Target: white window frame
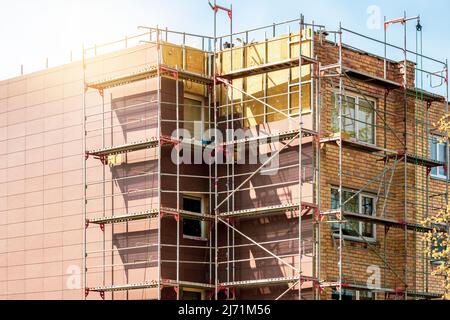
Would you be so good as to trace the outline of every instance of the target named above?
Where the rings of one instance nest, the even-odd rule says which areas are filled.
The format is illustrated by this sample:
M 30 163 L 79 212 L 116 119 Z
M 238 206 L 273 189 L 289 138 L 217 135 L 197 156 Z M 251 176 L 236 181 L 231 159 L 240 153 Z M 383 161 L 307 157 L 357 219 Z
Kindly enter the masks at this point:
M 372 216 L 375 217 L 376 215 L 376 211 L 377 201 L 376 197 L 372 194 L 364 193 L 358 193 L 358 207 L 359 211 L 355 214 L 363 214 L 362 205 L 362 197 L 370 198 L 373 199 L 373 209 Z M 372 222 L 373 237 L 364 237 L 367 241 L 372 242 L 376 242 L 377 239 L 376 224 Z M 343 235 L 343 239 L 358 242 L 366 242 L 360 237 L 350 236 L 348 235 Z M 362 234 L 362 230 L 364 222 L 362 221 L 358 221 L 359 225 L 358 233 Z M 357 192 L 351 190 L 344 187 L 342 190 L 348 192 L 356 194 Z M 333 234 L 333 237 L 338 238 L 339 234 L 332 230 Z M 339 188 L 335 187 L 332 187 L 331 190 L 335 190 L 339 191 Z M 343 204 L 345 201 L 343 198 Z
M 206 123 L 205 112 L 205 98 L 201 96 L 193 94 L 188 93 L 184 93 L 184 98 L 195 101 L 200 102 L 201 106 L 201 107 L 197 107 L 199 108 L 201 109 L 201 125 L 200 140 L 204 140 L 205 138 L 205 127 Z M 195 140 L 195 124 L 194 127 L 194 131 L 192 137 L 191 135 L 191 139 Z M 184 103 L 183 106 L 183 113 L 185 112 L 184 109 L 186 103 Z M 194 108 L 198 108 L 196 107 L 194 107 Z
M 448 144 L 444 143 L 440 143 L 439 140 L 441 137 L 434 135 L 433 134 L 431 141 L 430 148 L 430 153 L 431 159 L 438 161 L 441 161 L 439 160 L 440 156 L 440 150 L 439 146 L 442 145 L 446 146 Z M 431 170 L 430 176 L 433 178 L 446 180 L 448 179 L 447 175 L 441 175 L 439 172 L 439 168 L 442 168 L 440 167 L 436 167 L 437 174 L 434 174 Z M 431 147 L 435 140 L 436 140 L 436 156 L 434 156 L 431 152 L 432 151 Z M 444 162 L 447 162 L 447 159 L 444 158 Z M 448 157 L 449 150 L 447 150 L 447 155 Z
M 355 123 L 355 133 L 356 137 L 354 138 L 357 142 L 364 143 L 375 146 L 377 143 L 377 116 L 376 118 L 377 100 L 370 97 L 364 97 L 360 95 L 352 93 L 347 93 L 343 96 L 343 100 L 346 97 L 355 98 L 355 117 L 353 120 Z M 359 100 L 365 100 L 373 102 L 373 143 L 369 142 L 361 141 L 359 137 L 359 129 L 360 121 L 358 120 L 359 110 Z M 333 93 L 335 99 L 338 99 L 339 91 L 335 90 Z M 338 100 L 335 100 L 337 111 L 339 112 Z M 344 119 L 349 119 L 348 117 Z M 339 117 L 339 114 L 336 116 Z
M 184 239 L 198 240 L 202 241 L 206 241 L 208 240 L 206 234 L 206 222 L 204 221 L 199 221 L 201 226 L 201 237 L 190 236 L 185 234 L 184 233 L 184 227 L 183 225 L 181 226 L 182 230 L 182 235 Z M 182 199 L 200 200 L 201 206 L 201 214 L 205 214 L 205 208 L 204 203 L 205 199 L 203 197 L 195 196 L 187 194 L 183 194 L 181 195 Z M 183 218 L 189 220 L 193 220 L 195 219 Z

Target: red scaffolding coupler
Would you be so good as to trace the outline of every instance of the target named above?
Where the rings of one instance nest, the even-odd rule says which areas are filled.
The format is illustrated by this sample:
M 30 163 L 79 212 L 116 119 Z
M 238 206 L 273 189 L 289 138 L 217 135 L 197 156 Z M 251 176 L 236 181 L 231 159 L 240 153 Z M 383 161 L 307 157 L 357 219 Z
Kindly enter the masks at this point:
M 166 72 L 172 74 L 172 75 L 175 79 L 176 80 L 178 81 L 179 79 L 179 75 L 178 70 L 170 68 L 164 66 L 160 66 L 160 71 L 162 72 Z
M 390 24 L 392 24 L 399 23 L 404 24 L 406 21 L 404 17 L 400 18 L 394 19 L 386 21 L 385 20 L 384 26 L 386 30 L 387 30 Z
M 322 294 L 326 291 L 325 290 L 320 284 L 318 280 L 314 280 L 316 281 L 313 281 L 313 284 L 314 288 L 319 289 L 320 294 Z
M 221 10 L 225 11 L 230 19 L 231 21 L 232 17 L 232 9 L 227 8 L 219 5 L 214 5 L 214 6 L 210 3 L 209 3 L 214 12 L 216 13 L 220 10 Z
M 220 82 L 224 84 L 224 85 L 228 87 L 228 86 L 232 85 L 232 80 L 229 80 L 216 75 L 214 77 L 216 81 L 216 82 Z
M 105 300 L 105 292 L 103 291 L 98 292 L 100 293 L 100 296 L 102 300 Z
M 397 294 L 403 294 L 401 295 L 405 294 L 406 290 L 407 289 L 401 288 L 396 288 L 395 290 L 394 288 L 394 293 Z
M 90 289 L 89 288 L 85 288 L 85 297 L 87 297 L 89 295 L 90 291 Z

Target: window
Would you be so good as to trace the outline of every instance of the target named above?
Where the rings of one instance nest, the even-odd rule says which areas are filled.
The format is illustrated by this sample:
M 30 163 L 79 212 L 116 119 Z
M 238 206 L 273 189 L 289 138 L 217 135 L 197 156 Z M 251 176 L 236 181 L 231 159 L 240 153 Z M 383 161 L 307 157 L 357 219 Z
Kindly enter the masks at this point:
M 207 127 L 207 125 L 203 125 L 207 122 L 207 108 L 203 108 L 203 103 L 200 99 L 193 99 L 185 97 L 184 102 L 183 115 L 184 127 L 190 134 L 192 139 L 199 141 L 203 138 L 204 131 Z
M 342 300 L 376 300 L 376 296 L 375 293 L 367 291 L 346 290 L 343 290 L 342 295 Z M 339 300 L 339 293 L 337 290 L 333 290 L 332 295 L 332 300 Z
M 430 146 L 431 150 L 430 149 L 431 159 L 437 161 L 446 162 L 447 160 L 447 156 L 446 143 L 441 143 L 440 138 L 438 137 L 433 137 L 431 140 Z M 445 179 L 447 178 L 447 174 L 444 167 L 443 166 L 439 167 L 432 168 L 431 172 L 431 176 L 435 178 L 440 178 Z
M 354 96 L 342 96 L 342 131 L 358 141 L 371 144 L 375 144 L 375 101 L 368 100 L 362 97 Z M 332 133 L 338 133 L 340 129 L 339 124 L 339 103 L 338 94 L 336 93 L 332 95 Z
M 361 194 L 356 195 L 356 193 L 345 190 L 343 190 L 342 199 L 343 207 L 343 211 L 348 212 L 372 216 L 375 215 L 375 197 L 365 194 Z M 376 235 L 375 232 L 375 225 L 372 223 L 362 222 L 351 219 L 347 219 L 347 223 L 343 224 L 343 233 L 346 238 L 360 240 L 362 236 L 369 240 L 375 240 Z M 337 188 L 332 188 L 331 193 L 331 209 L 336 211 L 339 207 L 339 192 Z M 338 235 L 339 229 L 339 225 L 338 223 L 332 224 L 333 232 Z
M 205 238 L 204 229 L 204 222 L 197 220 L 187 219 L 183 219 L 183 235 L 188 237 L 197 238 Z M 187 197 L 183 197 L 183 210 L 196 213 L 203 213 L 202 206 L 202 198 Z
M 448 239 L 446 233 L 447 232 L 442 232 L 447 229 L 445 224 L 433 224 L 432 227 L 436 229 L 436 232 L 433 232 L 432 236 L 430 254 L 431 252 L 431 258 L 430 260 L 432 264 L 438 265 L 447 262 L 447 259 L 442 255 L 447 249 L 446 243 Z
M 189 289 L 183 289 L 181 299 L 184 300 L 203 300 L 203 295 L 204 297 L 203 291 L 199 290 Z

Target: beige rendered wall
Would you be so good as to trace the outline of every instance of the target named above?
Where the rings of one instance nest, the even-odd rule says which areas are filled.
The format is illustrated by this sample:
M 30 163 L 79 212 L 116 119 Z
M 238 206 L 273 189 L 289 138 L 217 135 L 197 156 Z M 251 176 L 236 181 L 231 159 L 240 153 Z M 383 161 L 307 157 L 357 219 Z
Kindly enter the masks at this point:
M 83 88 L 81 63 L 74 63 L 63 67 L 55 68 L 22 77 L 0 82 L 0 299 L 80 299 L 82 295 L 78 279 L 82 269 L 83 220 L 82 153 L 82 98 Z

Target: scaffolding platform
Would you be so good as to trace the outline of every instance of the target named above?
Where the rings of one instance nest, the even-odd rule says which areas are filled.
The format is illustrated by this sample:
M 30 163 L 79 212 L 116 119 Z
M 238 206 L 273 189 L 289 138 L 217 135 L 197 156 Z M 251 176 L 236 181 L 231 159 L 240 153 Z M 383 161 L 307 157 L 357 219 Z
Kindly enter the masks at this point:
M 299 209 L 299 203 L 295 204 L 289 204 L 273 206 L 263 207 L 236 211 L 219 214 L 220 217 L 225 218 L 238 218 L 249 217 L 268 216 L 286 213 L 287 212 L 292 212 Z M 306 215 L 310 213 L 310 211 L 316 209 L 317 207 L 316 205 L 307 203 L 302 203 L 302 215 Z
M 86 219 L 86 226 L 89 226 L 89 224 L 106 225 L 106 224 L 123 223 L 133 221 L 158 218 L 159 216 L 159 210 L 157 209 L 142 212 L 106 217 L 91 219 Z M 214 216 L 206 214 L 201 214 L 193 212 L 182 210 L 177 211 L 176 209 L 170 208 L 161 208 L 161 219 L 166 215 L 175 216 L 180 216 L 184 218 L 193 219 L 191 220 L 209 221 L 214 219 Z
M 291 58 L 287 59 L 270 63 L 262 64 L 240 69 L 234 70 L 220 76 L 220 77 L 228 80 L 232 80 L 242 78 L 263 74 L 269 73 L 270 72 L 283 70 L 292 68 L 300 66 L 300 58 Z M 317 60 L 306 56 L 302 56 L 302 66 L 307 65 L 313 64 L 317 63 Z
M 117 155 L 146 149 L 155 148 L 159 146 L 159 141 L 157 137 L 153 137 L 148 139 L 118 146 L 99 149 L 86 152 L 86 156 L 92 156 L 102 158 L 112 155 Z
M 214 220 L 214 216 L 212 215 L 200 213 L 192 212 L 184 210 L 178 210 L 171 208 L 161 208 L 161 215 L 163 216 L 165 215 L 178 216 L 178 215 L 184 218 L 191 219 L 191 220 L 208 221 Z
M 376 154 L 380 156 L 385 153 L 391 156 L 395 156 L 398 155 L 398 152 L 393 150 L 383 148 L 372 144 L 361 142 L 352 139 L 344 138 L 342 140 L 343 146 L 357 151 L 371 153 Z M 320 141 L 321 144 L 325 144 L 334 143 L 338 145 L 341 140 L 339 137 L 329 137 L 327 138 L 322 138 Z
M 342 72 L 350 77 L 379 86 L 392 90 L 395 89 L 399 89 L 403 87 L 402 83 L 401 83 L 380 77 L 375 76 L 359 70 L 356 70 L 345 66 L 342 68 Z
M 87 225 L 92 224 L 104 225 L 107 224 L 121 223 L 139 220 L 155 218 L 159 216 L 159 210 L 155 209 L 154 210 L 150 210 L 138 213 L 134 213 L 101 218 L 89 219 L 86 221 Z
M 177 73 L 179 79 L 207 85 L 213 85 L 213 79 L 205 75 L 163 65 L 162 64 L 158 70 L 158 66 L 154 65 L 152 66 L 148 66 L 140 70 L 126 74 L 97 81 L 87 84 L 86 87 L 102 91 L 108 89 L 133 83 L 139 81 L 155 78 L 159 76 L 172 76 Z
M 397 221 L 392 219 L 379 217 L 368 215 L 361 214 L 348 212 L 343 212 L 344 217 L 353 219 L 364 222 L 377 224 L 399 229 L 403 229 L 406 226 L 408 230 L 413 231 L 426 233 L 427 232 L 432 231 L 432 228 L 427 227 L 423 225 L 412 223 L 406 223 L 402 221 Z
M 429 103 L 436 102 L 440 102 L 445 103 L 446 99 L 445 97 L 428 91 L 418 88 L 408 88 L 407 91 L 408 95 L 412 97 L 418 97 L 416 96 L 423 98 L 423 100 L 429 102 Z
M 124 154 L 137 151 L 154 148 L 165 145 L 173 145 L 178 144 L 189 145 L 191 146 L 204 148 L 208 145 L 200 141 L 192 139 L 187 139 L 179 140 L 173 137 L 162 136 L 159 141 L 157 137 L 153 137 L 145 140 L 130 143 L 118 146 L 110 147 L 89 151 L 86 152 L 86 157 L 92 156 L 97 158 L 101 160 L 109 156 Z
M 414 165 L 422 166 L 428 168 L 432 168 L 446 166 L 446 163 L 417 155 L 409 154 L 407 152 L 406 156 L 407 162 L 410 164 L 416 164 Z M 405 154 L 406 153 L 400 153 L 399 151 L 398 156 L 399 158 L 403 158 L 404 160 Z M 393 156 L 388 156 L 389 158 L 393 158 Z
M 303 276 L 301 277 L 288 277 L 276 278 L 262 279 L 254 280 L 240 281 L 221 283 L 219 287 L 228 288 L 245 288 L 249 287 L 268 286 L 276 286 L 285 284 L 292 283 L 299 281 L 308 282 L 314 282 L 317 280 L 312 277 L 307 277 Z
M 147 289 L 158 288 L 158 281 L 154 280 L 151 281 L 134 284 L 121 285 L 101 286 L 87 289 L 88 291 L 104 293 L 105 292 L 110 292 L 127 291 L 132 290 Z
M 407 290 L 406 292 L 407 296 L 419 298 L 432 299 L 442 299 L 443 294 L 428 292 L 420 292 L 411 290 Z
M 161 286 L 164 287 L 164 286 L 169 287 L 185 287 L 197 289 L 214 289 L 216 285 L 206 283 L 202 283 L 186 281 L 180 281 L 178 282 L 175 280 L 162 279 L 161 282 Z
M 289 140 L 300 134 L 299 133 L 299 129 L 294 129 L 296 130 L 282 131 L 277 133 L 265 135 L 260 135 L 258 136 L 235 140 L 222 143 L 222 146 L 226 146 L 242 144 L 247 146 L 248 144 L 253 142 L 270 143 Z M 306 129 L 302 129 L 302 137 L 304 138 L 317 136 L 318 134 L 317 132 L 312 130 Z
M 403 84 L 398 82 L 368 74 L 368 73 L 343 66 L 343 73 L 347 74 L 349 77 L 353 78 L 392 90 L 397 89 L 403 89 Z M 408 96 L 413 97 L 419 96 L 423 98 L 424 101 L 430 102 L 440 102 L 444 103 L 447 99 L 445 97 L 419 88 L 407 88 L 406 91 Z

